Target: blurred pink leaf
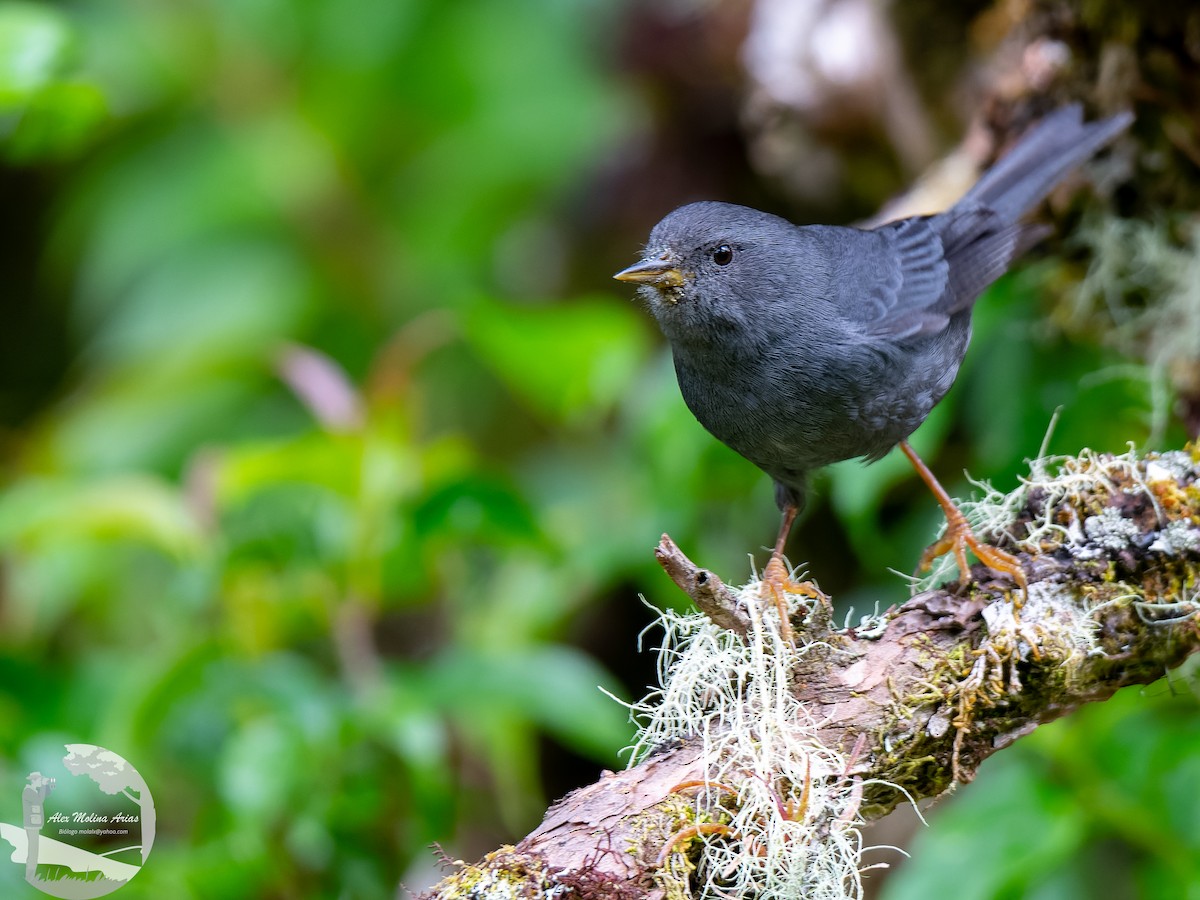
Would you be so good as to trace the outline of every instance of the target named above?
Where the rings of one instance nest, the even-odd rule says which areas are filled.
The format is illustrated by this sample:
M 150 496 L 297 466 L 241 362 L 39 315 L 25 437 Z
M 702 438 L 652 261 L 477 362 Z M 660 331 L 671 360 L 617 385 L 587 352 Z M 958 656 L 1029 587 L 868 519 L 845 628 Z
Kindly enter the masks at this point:
M 362 426 L 364 418 L 363 407 L 359 393 L 342 368 L 328 356 L 311 348 L 290 343 L 284 347 L 277 360 L 277 369 L 281 377 L 322 426 L 332 431 L 352 431 Z

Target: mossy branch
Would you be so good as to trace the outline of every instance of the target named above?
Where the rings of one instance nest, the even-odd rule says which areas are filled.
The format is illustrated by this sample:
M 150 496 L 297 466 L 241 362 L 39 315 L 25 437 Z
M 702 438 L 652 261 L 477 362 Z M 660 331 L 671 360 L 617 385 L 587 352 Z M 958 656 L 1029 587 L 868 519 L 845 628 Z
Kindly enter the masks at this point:
M 735 591 L 689 560 L 665 537 L 657 553 L 664 567 L 704 612 L 685 617 L 665 613 L 661 690 L 633 709 L 643 726 L 633 766 L 564 797 L 525 840 L 453 873 L 430 893 L 436 898 L 536 896 L 685 897 L 719 888 L 735 896 L 852 897 L 858 894 L 861 857 L 860 827 L 905 800 L 936 796 L 956 782 L 971 781 L 981 761 L 1041 725 L 1127 685 L 1153 682 L 1200 647 L 1200 604 L 1195 595 L 1200 559 L 1200 453 L 1181 451 L 1139 458 L 1132 452 L 1119 456 L 1096 454 L 1037 462 L 1020 490 L 964 505 L 977 531 L 1020 555 L 1030 583 L 1026 600 L 978 566 L 965 590 L 929 589 L 856 628 L 837 629 L 813 600 L 790 599 L 795 644 L 782 640 L 774 604 L 763 601 L 758 581 Z

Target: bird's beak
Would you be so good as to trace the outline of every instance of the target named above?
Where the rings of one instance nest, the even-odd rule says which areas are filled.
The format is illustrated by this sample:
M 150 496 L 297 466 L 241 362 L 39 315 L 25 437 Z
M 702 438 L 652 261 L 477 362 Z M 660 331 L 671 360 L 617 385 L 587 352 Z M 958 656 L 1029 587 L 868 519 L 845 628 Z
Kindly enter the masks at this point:
M 613 277 L 617 280 L 642 284 L 648 284 L 661 289 L 680 288 L 684 283 L 684 276 L 666 257 L 641 261 L 617 273 Z

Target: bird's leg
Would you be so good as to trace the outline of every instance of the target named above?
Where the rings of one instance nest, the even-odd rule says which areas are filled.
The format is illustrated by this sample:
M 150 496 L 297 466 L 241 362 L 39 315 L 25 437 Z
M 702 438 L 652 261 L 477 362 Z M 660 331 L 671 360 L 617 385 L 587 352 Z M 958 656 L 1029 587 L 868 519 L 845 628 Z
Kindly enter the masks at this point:
M 783 550 L 792 526 L 799 510 L 796 505 L 789 503 L 784 508 L 780 530 L 771 556 L 762 576 L 762 597 L 769 595 L 779 615 L 781 637 L 789 644 L 794 643 L 794 636 L 790 621 L 788 607 L 783 595 L 788 593 L 801 595 L 816 599 L 828 604 L 829 600 L 811 581 L 799 582 L 793 581 L 783 561 Z
M 996 572 L 1007 574 L 1020 587 L 1023 599 L 1027 592 L 1027 581 L 1019 560 L 1012 554 L 982 542 L 975 536 L 963 514 L 908 442 L 904 440 L 899 443 L 900 448 L 936 498 L 947 520 L 947 527 L 943 536 L 923 552 L 919 565 L 920 571 L 929 571 L 934 559 L 948 552 L 953 552 L 960 571 L 960 585 L 965 585 L 969 579 L 969 567 L 966 554 L 968 547 L 984 565 Z
M 772 555 L 772 561 L 782 558 L 787 539 L 799 510 L 797 506 L 789 503 L 784 509 L 780 528 Z

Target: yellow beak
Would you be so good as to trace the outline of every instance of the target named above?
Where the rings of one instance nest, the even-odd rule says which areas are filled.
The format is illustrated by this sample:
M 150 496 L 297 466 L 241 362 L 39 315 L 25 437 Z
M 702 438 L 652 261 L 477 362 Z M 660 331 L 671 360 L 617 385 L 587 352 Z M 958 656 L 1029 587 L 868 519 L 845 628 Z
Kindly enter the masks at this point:
M 661 259 L 644 260 L 616 273 L 613 277 L 617 280 L 628 282 L 649 284 L 662 289 L 681 287 L 684 283 L 684 275 L 668 261 Z

